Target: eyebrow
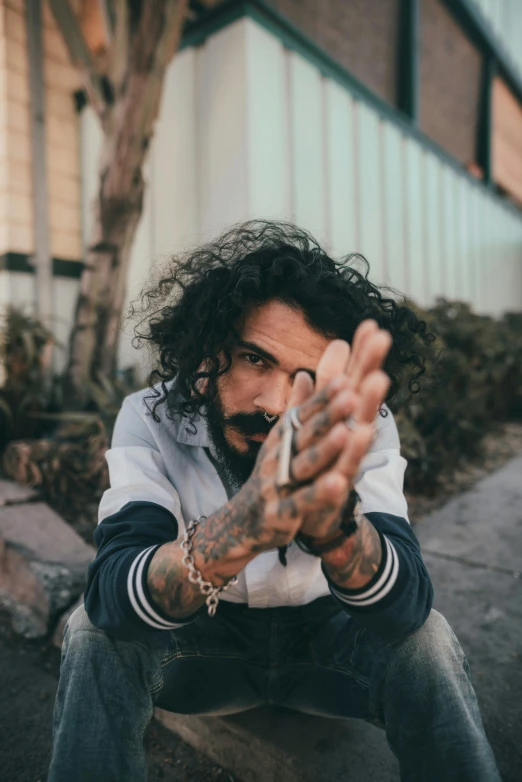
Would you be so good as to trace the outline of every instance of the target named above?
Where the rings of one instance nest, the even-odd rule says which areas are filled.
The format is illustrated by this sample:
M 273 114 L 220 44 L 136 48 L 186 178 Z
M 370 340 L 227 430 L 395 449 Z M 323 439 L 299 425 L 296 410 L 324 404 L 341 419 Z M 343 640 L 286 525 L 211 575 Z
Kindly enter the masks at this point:
M 276 357 L 255 343 L 253 342 L 243 340 L 239 340 L 237 344 L 241 347 L 248 349 L 264 358 L 275 365 L 279 367 L 279 362 Z M 299 367 L 292 373 L 291 378 L 293 379 L 298 372 L 303 371 L 309 375 L 315 383 L 316 375 L 315 371 L 305 367 Z

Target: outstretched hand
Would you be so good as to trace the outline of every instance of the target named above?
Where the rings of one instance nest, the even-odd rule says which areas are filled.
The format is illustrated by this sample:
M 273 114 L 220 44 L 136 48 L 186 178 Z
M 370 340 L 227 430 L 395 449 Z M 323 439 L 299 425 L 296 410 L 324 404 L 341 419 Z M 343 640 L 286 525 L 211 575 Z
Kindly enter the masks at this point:
M 391 344 L 389 332 L 381 331 L 374 321 L 365 321 L 359 327 L 354 337 L 352 351 L 346 341 L 334 340 L 325 351 L 318 365 L 315 386 L 308 373 L 302 372 L 296 376 L 287 408 L 297 407 L 302 427 L 295 435 L 296 453 L 291 462 L 291 472 L 296 484 L 295 488 L 279 490 L 275 479 L 279 458 L 283 425 L 281 420 L 271 431 L 261 450 L 252 475 L 234 500 L 243 508 L 244 525 L 243 533 L 258 551 L 272 549 L 289 543 L 299 531 L 314 537 L 326 537 L 340 525 L 342 511 L 362 460 L 370 447 L 374 433 L 374 423 L 379 407 L 384 400 L 389 386 L 388 376 L 381 369 Z M 354 431 L 345 424 L 349 416 L 357 423 Z
M 381 368 L 391 346 L 391 336 L 373 321 L 363 321 L 355 333 L 352 350 L 345 341 L 335 340 L 328 346 L 317 368 L 315 389 L 308 375 L 296 380 L 289 406 L 298 405 L 300 419 L 303 425 L 296 437 L 297 454 L 292 461 L 292 472 L 297 482 L 311 481 L 307 487 L 297 490 L 304 493 L 310 508 L 304 513 L 300 531 L 314 537 L 325 537 L 336 529 L 341 519 L 341 512 L 346 502 L 362 460 L 370 448 L 374 435 L 376 416 L 389 388 L 389 378 Z M 356 424 L 353 430 L 346 425 L 347 416 Z M 323 399 L 325 394 L 331 396 L 326 405 Z

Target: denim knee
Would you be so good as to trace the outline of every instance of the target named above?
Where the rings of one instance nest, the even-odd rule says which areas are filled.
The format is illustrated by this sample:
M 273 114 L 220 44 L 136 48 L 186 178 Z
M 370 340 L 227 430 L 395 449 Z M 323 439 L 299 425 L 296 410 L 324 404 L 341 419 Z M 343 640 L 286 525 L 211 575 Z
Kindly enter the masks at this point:
M 385 669 L 382 673 L 381 686 L 381 696 L 385 701 L 391 699 L 406 705 L 434 702 L 446 703 L 449 711 L 452 703 L 467 700 L 473 697 L 469 664 L 460 644 L 446 619 L 436 610 L 432 609 L 428 618 L 423 626 L 387 649 Z
M 469 665 L 467 659 L 457 638 L 444 616 L 433 608 L 423 626 L 403 639 L 396 645 L 390 660 L 394 665 L 407 666 L 410 671 L 416 668 L 424 671 L 442 669 L 463 669 L 469 677 Z
M 79 606 L 78 606 L 68 619 L 64 629 L 64 638 L 69 632 L 73 633 L 80 630 L 92 630 L 97 631 L 97 629 L 91 622 L 88 616 L 83 603 Z
M 92 648 L 92 643 L 85 637 L 89 635 L 95 645 L 97 640 L 102 641 L 108 638 L 105 632 L 94 626 L 90 620 L 83 604 L 72 613 L 65 625 L 62 652 L 69 650 L 73 641 L 81 634 L 83 639 L 78 645 L 72 644 L 80 651 L 83 649 Z

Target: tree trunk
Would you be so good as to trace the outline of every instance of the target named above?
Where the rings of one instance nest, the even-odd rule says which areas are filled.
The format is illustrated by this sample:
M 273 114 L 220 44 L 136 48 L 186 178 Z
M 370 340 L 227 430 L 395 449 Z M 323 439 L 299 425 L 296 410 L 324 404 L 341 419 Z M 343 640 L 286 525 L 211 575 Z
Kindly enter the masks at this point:
M 93 231 L 93 242 L 87 249 L 85 266 L 81 279 L 73 329 L 70 338 L 69 361 L 64 380 L 64 405 L 66 409 L 84 408 L 90 400 L 90 383 L 96 380 L 99 371 L 109 378 L 115 374 L 118 334 L 126 288 L 126 280 L 132 243 L 141 217 L 144 193 L 144 183 L 139 171 L 138 181 L 130 193 L 117 204 L 100 203 L 102 195 L 98 194 Z M 123 287 L 123 295 L 116 297 L 117 291 Z
M 142 211 L 144 194 L 143 167 L 158 113 L 166 69 L 175 51 L 187 6 L 187 0 L 148 0 L 140 5 L 139 18 L 135 18 L 136 6 L 121 0 L 115 7 L 120 26 L 114 32 L 113 51 L 109 53 L 112 79 L 89 72 L 80 31 L 75 29 L 75 38 L 69 34 L 74 23 L 66 0 L 51 0 L 51 5 L 65 40 L 81 40 L 75 49 L 70 48 L 71 57 L 82 70 L 89 94 L 94 96 L 93 103 L 99 115 L 103 131 L 103 141 L 100 162 L 100 185 L 95 204 L 95 217 L 91 242 L 88 246 L 70 342 L 68 365 L 64 377 L 64 406 L 69 409 L 84 408 L 91 399 L 91 385 L 99 373 L 111 378 L 116 368 L 118 334 L 125 297 L 130 252 Z M 100 84 L 105 85 L 106 97 L 100 90 Z

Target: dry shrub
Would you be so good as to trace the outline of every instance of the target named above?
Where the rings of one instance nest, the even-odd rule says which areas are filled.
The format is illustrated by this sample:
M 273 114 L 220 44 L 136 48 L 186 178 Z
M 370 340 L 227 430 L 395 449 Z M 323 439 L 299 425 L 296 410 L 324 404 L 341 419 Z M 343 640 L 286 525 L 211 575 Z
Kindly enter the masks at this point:
M 63 420 L 52 438 L 11 442 L 5 450 L 3 461 L 4 470 L 8 475 L 21 483 L 40 489 L 43 496 L 54 506 L 60 505 L 64 502 L 78 509 L 84 503 L 100 497 L 102 492 L 108 485 L 108 474 L 105 455 L 108 445 L 105 428 L 98 416 L 84 417 L 71 420 Z
M 405 482 L 408 491 L 432 493 L 465 460 L 481 458 L 483 437 L 501 423 L 522 418 L 522 313 L 508 313 L 499 319 L 473 313 L 468 304 L 440 299 L 432 309 L 422 311 L 412 303 L 407 302 L 428 324 L 429 329 L 438 336 L 430 348 L 429 367 L 421 393 L 410 403 L 399 397 L 391 405 L 400 432 L 402 452 L 408 462 Z

